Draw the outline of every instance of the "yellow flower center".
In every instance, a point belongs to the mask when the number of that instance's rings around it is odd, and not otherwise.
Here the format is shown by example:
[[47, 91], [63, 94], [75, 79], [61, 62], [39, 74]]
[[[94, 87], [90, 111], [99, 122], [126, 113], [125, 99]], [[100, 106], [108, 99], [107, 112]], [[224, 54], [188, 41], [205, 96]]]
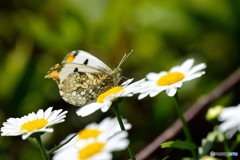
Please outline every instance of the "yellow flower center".
[[95, 143], [92, 143], [88, 145], [81, 150], [79, 151], [78, 156], [79, 160], [83, 160], [87, 159], [96, 154], [100, 152], [102, 152], [100, 151], [104, 148], [105, 144], [103, 143], [97, 142], [93, 142]]
[[93, 138], [97, 138], [97, 136], [102, 132], [100, 130], [94, 129], [83, 129], [85, 130], [81, 130], [78, 134], [78, 139], [87, 139], [93, 137]]
[[114, 87], [101, 94], [98, 96], [97, 101], [99, 103], [103, 103], [105, 98], [109, 96], [111, 94], [115, 94], [124, 89], [124, 88], [120, 86], [115, 86], [117, 87]]
[[32, 132], [31, 131], [43, 128], [47, 123], [48, 125], [48, 121], [47, 120], [42, 118], [43, 119], [36, 119], [25, 123], [21, 126], [20, 130], [27, 130], [28, 132]]
[[163, 76], [157, 81], [157, 85], [160, 86], [170, 85], [180, 81], [183, 79], [184, 79], [185, 75], [179, 72], [171, 72]]

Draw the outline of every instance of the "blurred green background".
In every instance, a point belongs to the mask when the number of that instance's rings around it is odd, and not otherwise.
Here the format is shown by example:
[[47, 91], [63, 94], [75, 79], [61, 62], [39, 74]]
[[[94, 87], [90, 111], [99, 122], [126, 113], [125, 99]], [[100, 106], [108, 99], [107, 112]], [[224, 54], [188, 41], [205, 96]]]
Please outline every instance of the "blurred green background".
[[[239, 66], [240, 54], [240, 0], [170, 0], [166, 1], [154, 0], [123, 0], [119, 1], [113, 0], [32, 0], [14, 0], [6, 1], [0, 1], [0, 125], [10, 117], [20, 117], [41, 108], [46, 110], [50, 105], [57, 109], [69, 110], [68, 116], [65, 123], [54, 126], [55, 132], [44, 135], [44, 145], [49, 149], [59, 142], [69, 134], [80, 130], [88, 123], [101, 121], [105, 117], [114, 115], [110, 109], [106, 114], [99, 111], [85, 118], [78, 117], [75, 113], [77, 108], [66, 103], [60, 97], [56, 83], [48, 79], [43, 79], [46, 72], [55, 64], [60, 62], [66, 54], [74, 50], [86, 50], [100, 59], [112, 68], [116, 67], [124, 54], [133, 49], [134, 53], [122, 64], [123, 75], [128, 78], [142, 79], [148, 72], [159, 72], [163, 70], [168, 70], [175, 65], [179, 65], [188, 58], [195, 58], [196, 64], [204, 61], [207, 65], [206, 74], [200, 78], [184, 84], [179, 94], [182, 105], [184, 111], [196, 101], [198, 97], [211, 91]], [[162, 93], [154, 98], [148, 98], [138, 101], [136, 96], [124, 100], [120, 107], [120, 111], [123, 117], [128, 119], [133, 126], [130, 132], [130, 138], [136, 153], [143, 148], [170, 125], [177, 117], [173, 100]], [[41, 155], [34, 141], [30, 139], [22, 141], [21, 137], [0, 137], [0, 160], [41, 160]], [[239, 101], [239, 85], [236, 88], [213, 103], [227, 105], [236, 105]], [[194, 138], [198, 143], [212, 126], [208, 126], [203, 117], [196, 120], [195, 124], [205, 126], [207, 131], [198, 136], [198, 131], [194, 131]], [[127, 150], [114, 155], [120, 159], [128, 158]], [[157, 153], [155, 157], [161, 157], [161, 153]]]

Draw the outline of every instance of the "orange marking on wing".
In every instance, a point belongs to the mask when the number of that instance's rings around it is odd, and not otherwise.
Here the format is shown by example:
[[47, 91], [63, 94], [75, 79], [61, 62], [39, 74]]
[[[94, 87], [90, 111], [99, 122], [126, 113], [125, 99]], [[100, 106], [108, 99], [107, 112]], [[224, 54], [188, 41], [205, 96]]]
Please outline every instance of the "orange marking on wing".
[[73, 62], [74, 60], [74, 54], [73, 53], [71, 54], [67, 57], [66, 62]]
[[56, 81], [58, 80], [60, 72], [56, 70], [55, 70], [51, 72], [51, 78]]

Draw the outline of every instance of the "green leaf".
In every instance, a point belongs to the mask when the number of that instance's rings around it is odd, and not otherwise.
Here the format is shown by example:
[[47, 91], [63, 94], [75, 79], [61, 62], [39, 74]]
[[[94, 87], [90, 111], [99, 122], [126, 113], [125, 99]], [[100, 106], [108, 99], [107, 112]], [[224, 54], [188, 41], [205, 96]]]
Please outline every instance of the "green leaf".
[[212, 148], [215, 141], [218, 142], [223, 142], [224, 138], [224, 134], [216, 129], [218, 128], [216, 126], [213, 131], [208, 133], [207, 137], [204, 139], [202, 139], [202, 144], [198, 149], [199, 154], [200, 158], [206, 155], [209, 155], [210, 150], [211, 152], [211, 148]]
[[180, 160], [194, 160], [194, 158], [190, 157], [185, 157]]
[[166, 160], [170, 157], [168, 156], [167, 156], [162, 159], [162, 160]]
[[236, 137], [236, 142], [240, 142], [240, 134], [238, 133]]
[[231, 147], [230, 150], [231, 151], [233, 151], [239, 146], [240, 142], [240, 135], [239, 132], [236, 136], [236, 141], [233, 142]]
[[195, 148], [196, 146], [192, 143], [185, 141], [178, 140], [174, 141], [169, 141], [165, 143], [161, 144], [162, 148], [173, 148], [184, 149], [191, 150]]

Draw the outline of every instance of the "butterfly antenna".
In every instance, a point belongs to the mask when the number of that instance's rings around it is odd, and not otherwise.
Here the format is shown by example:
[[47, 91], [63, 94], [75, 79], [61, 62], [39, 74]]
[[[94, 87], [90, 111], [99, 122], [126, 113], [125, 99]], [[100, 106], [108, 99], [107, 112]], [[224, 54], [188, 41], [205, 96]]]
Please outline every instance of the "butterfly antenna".
[[122, 76], [122, 79], [125, 81], [130, 79], [124, 76]]
[[124, 55], [119, 64], [117, 68], [120, 68], [121, 64], [129, 57], [129, 55], [133, 53], [133, 50], [131, 50], [128, 54], [124, 54]]

